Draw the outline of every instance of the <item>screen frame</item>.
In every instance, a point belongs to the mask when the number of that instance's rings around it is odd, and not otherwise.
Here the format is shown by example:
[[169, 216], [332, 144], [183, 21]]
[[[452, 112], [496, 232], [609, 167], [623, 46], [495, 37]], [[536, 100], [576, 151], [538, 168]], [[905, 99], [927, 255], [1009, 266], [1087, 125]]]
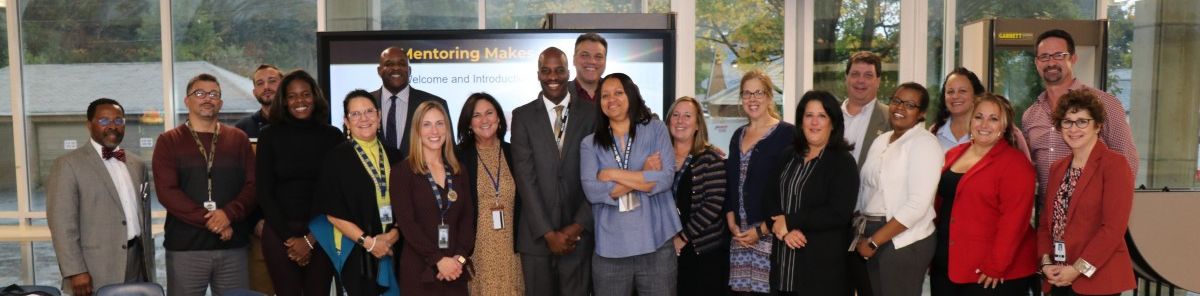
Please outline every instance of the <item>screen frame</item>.
[[[317, 79], [328, 103], [333, 104], [336, 98], [341, 98], [345, 94], [331, 94], [330, 75], [331, 57], [330, 45], [335, 42], [350, 41], [379, 41], [474, 39], [516, 39], [521, 38], [516, 34], [582, 34], [592, 32], [602, 35], [613, 33], [632, 35], [649, 39], [661, 39], [663, 47], [663, 95], [662, 108], [663, 112], [669, 112], [669, 108], [675, 100], [676, 76], [676, 31], [669, 29], [599, 29], [591, 30], [569, 29], [486, 29], [482, 30], [406, 30], [317, 32]], [[562, 49], [570, 56], [574, 49]], [[330, 123], [336, 114], [331, 114]], [[573, 71], [574, 64], [569, 62]], [[452, 113], [458, 110], [447, 110]]]

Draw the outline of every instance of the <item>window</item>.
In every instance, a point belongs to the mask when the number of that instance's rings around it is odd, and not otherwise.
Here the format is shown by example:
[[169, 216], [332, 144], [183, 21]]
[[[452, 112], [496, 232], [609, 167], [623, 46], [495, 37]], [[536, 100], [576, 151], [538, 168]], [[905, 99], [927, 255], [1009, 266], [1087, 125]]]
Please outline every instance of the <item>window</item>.
[[506, 1], [494, 0], [485, 1], [486, 9], [486, 21], [488, 29], [528, 29], [541, 28], [546, 14], [551, 12], [566, 13], [639, 13], [643, 12], [664, 13], [669, 11], [669, 0], [652, 0], [644, 9], [641, 1], [593, 0], [573, 0], [563, 1], [541, 0], [510, 0]]
[[162, 130], [161, 46], [158, 0], [123, 0], [119, 1], [21, 1], [21, 12], [23, 67], [24, 83], [23, 87], [29, 174], [32, 190], [30, 207], [32, 211], [45, 211], [45, 182], [55, 159], [83, 145], [91, 145], [90, 133], [84, 126], [87, 105], [94, 99], [105, 97], [119, 101], [124, 106], [127, 123], [122, 148], [147, 160], [151, 158], [153, 141]]
[[315, 44], [316, 12], [316, 0], [297, 1], [291, 0], [236, 1], [237, 6], [229, 2], [188, 0], [172, 1], [174, 65], [173, 81], [175, 98], [179, 120], [176, 124], [182, 124], [186, 119], [188, 111], [183, 101], [187, 82], [197, 74], [206, 73], [214, 75], [221, 84], [223, 106], [219, 116], [222, 122], [231, 124], [261, 108], [254, 95], [250, 77], [259, 64], [267, 63], [275, 65], [285, 73], [295, 69], [303, 69], [316, 76], [316, 48]]
[[777, 108], [782, 108], [785, 80], [783, 76], [784, 55], [783, 50], [784, 1], [765, 1], [743, 0], [732, 1], [714, 0], [701, 0], [696, 5], [696, 98], [701, 104], [708, 126], [710, 143], [730, 152], [727, 146], [735, 130], [748, 122], [741, 109], [740, 82], [743, 74], [752, 70], [763, 70], [776, 86], [774, 100]]
[[845, 0], [843, 1], [818, 1], [814, 6], [814, 42], [813, 46], [814, 58], [813, 80], [815, 89], [826, 90], [841, 98], [845, 98], [846, 93], [845, 78], [845, 65], [851, 55], [859, 51], [869, 51], [878, 54], [882, 59], [882, 73], [878, 73], [881, 80], [877, 98], [889, 97], [897, 84], [899, 57], [899, 27], [900, 0]]
[[[7, 139], [14, 139], [13, 127], [13, 118], [10, 87], [10, 83], [0, 83], [0, 168], [16, 168], [14, 144], [18, 142]], [[16, 180], [16, 170], [12, 169], [0, 170], [0, 212], [18, 211]], [[0, 51], [0, 79], [8, 82], [10, 77], [9, 66], [9, 54], [6, 45]], [[0, 41], [7, 43], [7, 15], [0, 12]], [[7, 219], [0, 219], [0, 225], [16, 225], [18, 221]], [[5, 270], [0, 270], [1, 275]]]

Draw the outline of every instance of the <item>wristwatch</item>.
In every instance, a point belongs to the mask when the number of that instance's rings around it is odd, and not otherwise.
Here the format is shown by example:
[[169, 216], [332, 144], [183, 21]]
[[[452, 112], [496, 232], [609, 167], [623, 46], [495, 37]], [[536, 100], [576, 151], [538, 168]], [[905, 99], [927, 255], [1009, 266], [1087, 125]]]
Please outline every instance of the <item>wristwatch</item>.
[[358, 237], [357, 242], [360, 246], [365, 246], [365, 237], [364, 235], [360, 235], [360, 237]]
[[456, 256], [457, 263], [464, 264], [468, 261], [467, 260], [464, 256], [458, 255], [460, 256]]
[[868, 241], [868, 247], [873, 251], [878, 251], [876, 250], [880, 247], [873, 241], [874, 240], [869, 238]]

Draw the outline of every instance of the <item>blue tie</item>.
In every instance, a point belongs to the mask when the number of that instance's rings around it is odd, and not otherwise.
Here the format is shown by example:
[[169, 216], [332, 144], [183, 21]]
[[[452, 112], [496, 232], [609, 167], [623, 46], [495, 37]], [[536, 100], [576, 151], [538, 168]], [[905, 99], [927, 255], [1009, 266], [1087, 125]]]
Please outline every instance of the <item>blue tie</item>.
[[391, 105], [388, 110], [387, 117], [388, 120], [386, 126], [387, 133], [386, 135], [388, 144], [393, 144], [393, 148], [398, 148], [400, 144], [396, 142], [400, 140], [397, 132], [396, 115], [396, 111], [397, 107], [396, 100], [398, 97], [394, 95], [390, 96]]

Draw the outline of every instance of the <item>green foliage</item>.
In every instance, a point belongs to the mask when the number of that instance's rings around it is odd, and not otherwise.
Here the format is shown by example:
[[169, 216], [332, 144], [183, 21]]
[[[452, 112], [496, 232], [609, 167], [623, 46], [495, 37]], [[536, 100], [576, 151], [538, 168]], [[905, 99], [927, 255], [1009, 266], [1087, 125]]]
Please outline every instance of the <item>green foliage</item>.
[[545, 18], [545, 14], [550, 12], [565, 13], [641, 13], [641, 1], [607, 1], [585, 0], [564, 0], [560, 1], [544, 0], [525, 0], [515, 1], [487, 1], [487, 29], [518, 29], [541, 28]]
[[696, 73], [697, 93], [706, 93], [705, 80], [710, 77], [713, 63], [723, 61], [726, 53], [730, 53], [739, 65], [757, 65], [770, 63], [783, 58], [783, 0], [738, 0], [734, 1], [716, 0], [700, 0], [697, 4], [696, 20], [697, 24], [696, 35], [696, 59], [703, 62], [698, 64]]

